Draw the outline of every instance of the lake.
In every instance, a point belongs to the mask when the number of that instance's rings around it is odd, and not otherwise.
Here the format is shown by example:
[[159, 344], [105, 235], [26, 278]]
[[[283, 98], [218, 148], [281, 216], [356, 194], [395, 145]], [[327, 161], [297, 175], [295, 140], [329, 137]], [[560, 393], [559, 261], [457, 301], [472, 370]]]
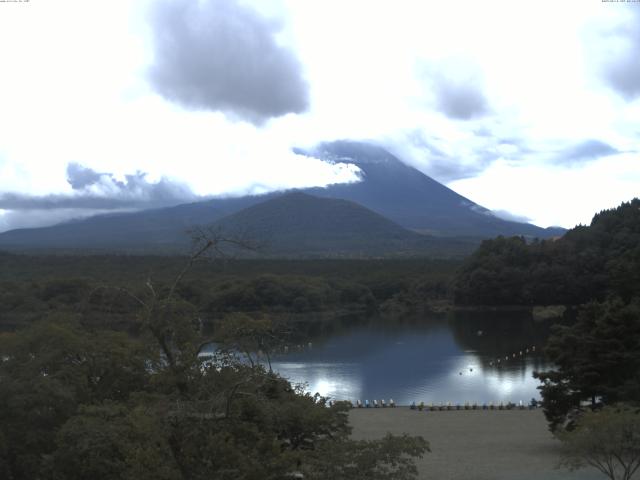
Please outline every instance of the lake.
[[402, 322], [374, 320], [343, 325], [339, 328], [332, 328], [312, 338], [312, 342], [289, 346], [287, 350], [272, 356], [273, 369], [294, 383], [306, 383], [308, 391], [339, 400], [393, 400], [400, 405], [406, 405], [412, 402], [439, 403], [469, 403], [529, 402], [531, 398], [541, 398], [536, 388], [540, 383], [531, 376], [534, 371], [548, 367], [541, 352], [549, 326], [534, 322], [530, 317], [513, 313], [477, 314], [467, 312], [452, 315], [448, 318], [425, 318]]

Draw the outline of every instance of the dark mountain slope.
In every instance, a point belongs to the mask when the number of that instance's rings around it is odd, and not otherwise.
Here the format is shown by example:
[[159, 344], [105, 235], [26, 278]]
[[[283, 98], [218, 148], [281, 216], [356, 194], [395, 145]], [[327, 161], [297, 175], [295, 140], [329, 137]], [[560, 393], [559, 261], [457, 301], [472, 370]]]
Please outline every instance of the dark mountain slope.
[[352, 202], [339, 199], [319, 198], [300, 192], [291, 192], [237, 212], [215, 223], [214, 227], [226, 232], [241, 234], [264, 244], [264, 253], [269, 254], [325, 256], [358, 255], [412, 255], [418, 253], [441, 254], [454, 254], [468, 253], [473, 247], [473, 243], [425, 236], [405, 229], [376, 213]]
[[[330, 161], [356, 164], [362, 170], [362, 180], [356, 183], [332, 185], [326, 188], [313, 188], [302, 191], [316, 196], [349, 200], [369, 209], [406, 228], [441, 236], [458, 236], [486, 238], [502, 235], [520, 235], [543, 238], [560, 235], [563, 231], [555, 229], [545, 230], [532, 225], [501, 220], [482, 207], [461, 196], [415, 169], [404, 164], [382, 148], [361, 142], [339, 141], [322, 145], [310, 154]], [[266, 195], [216, 199], [166, 208], [129, 213], [103, 215], [44, 228], [22, 229], [0, 234], [0, 248], [25, 250], [38, 249], [69, 249], [168, 252], [185, 249], [190, 240], [186, 230], [198, 225], [208, 225], [243, 209], [280, 196], [284, 192], [276, 192]]]
[[102, 215], [42, 228], [18, 229], [0, 234], [0, 247], [16, 249], [83, 249], [138, 250], [143, 249], [158, 250], [182, 248], [189, 244], [190, 238], [187, 231], [197, 225], [208, 225], [231, 213], [271, 198], [272, 195], [254, 196], [220, 199], [137, 212]]
[[491, 211], [478, 205], [441, 184], [414, 168], [403, 163], [384, 149], [367, 143], [347, 141], [338, 141], [322, 144], [309, 154], [329, 161], [356, 164], [363, 173], [362, 181], [358, 183], [332, 185], [326, 188], [314, 188], [306, 191], [314, 195], [351, 200], [381, 214], [406, 228], [442, 235], [453, 236], [459, 235], [485, 237], [520, 235], [535, 237], [546, 238], [562, 234], [563, 229], [544, 229], [531, 224], [506, 221], [494, 216]]

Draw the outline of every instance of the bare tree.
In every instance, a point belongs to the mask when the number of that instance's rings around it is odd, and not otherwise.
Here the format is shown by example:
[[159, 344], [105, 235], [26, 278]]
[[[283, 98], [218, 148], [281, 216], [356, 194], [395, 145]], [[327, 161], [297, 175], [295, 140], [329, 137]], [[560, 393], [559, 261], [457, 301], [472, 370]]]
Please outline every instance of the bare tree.
[[227, 258], [240, 251], [256, 251], [259, 245], [242, 235], [229, 235], [214, 227], [196, 227], [189, 232], [193, 242], [192, 249], [183, 266], [170, 283], [168, 288], [158, 289], [150, 276], [145, 283], [147, 294], [135, 294], [129, 289], [117, 286], [101, 286], [95, 289], [88, 295], [87, 302], [98, 290], [108, 290], [115, 291], [132, 299], [141, 307], [140, 321], [140, 330], [150, 332], [159, 346], [164, 359], [170, 368], [175, 368], [187, 358], [197, 356], [204, 343], [198, 340], [199, 328], [194, 328], [194, 323], [200, 318], [194, 306], [176, 297], [176, 290], [197, 261], [214, 258]]

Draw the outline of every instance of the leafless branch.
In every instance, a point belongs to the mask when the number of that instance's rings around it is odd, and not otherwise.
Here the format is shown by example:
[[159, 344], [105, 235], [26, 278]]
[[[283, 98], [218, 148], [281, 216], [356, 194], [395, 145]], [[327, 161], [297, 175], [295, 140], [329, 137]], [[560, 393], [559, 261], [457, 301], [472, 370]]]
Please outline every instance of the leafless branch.
[[227, 246], [237, 247], [244, 250], [256, 251], [258, 247], [255, 243], [241, 237], [224, 235], [219, 229], [199, 227], [197, 227], [189, 231], [193, 240], [194, 247], [194, 251], [189, 257], [188, 261], [176, 277], [173, 282], [166, 300], [172, 299], [176, 289], [186, 274], [192, 267], [195, 261], [204, 256], [207, 252], [212, 250], [220, 257], [226, 257], [227, 255], [223, 248]]
[[146, 282], [146, 285], [149, 289], [154, 299], [157, 299], [157, 295], [152, 283], [151, 278], [149, 277]]

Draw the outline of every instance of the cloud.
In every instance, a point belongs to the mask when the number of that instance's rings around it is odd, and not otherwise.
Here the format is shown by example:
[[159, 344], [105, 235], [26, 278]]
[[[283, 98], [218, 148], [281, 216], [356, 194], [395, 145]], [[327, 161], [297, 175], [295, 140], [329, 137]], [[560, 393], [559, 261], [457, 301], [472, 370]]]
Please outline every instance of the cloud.
[[150, 84], [165, 98], [191, 109], [221, 111], [230, 116], [259, 125], [271, 118], [291, 113], [301, 113], [307, 110], [309, 102], [308, 85], [303, 77], [301, 64], [292, 51], [280, 45], [275, 37], [280, 29], [277, 23], [262, 17], [256, 12], [234, 0], [214, 0], [200, 1], [186, 0], [168, 1], [164, 0], [154, 5], [151, 18], [154, 52], [154, 61], [149, 71]]
[[419, 75], [424, 81], [434, 99], [436, 109], [451, 119], [458, 120], [469, 120], [484, 116], [492, 111], [484, 93], [482, 70], [469, 59], [452, 57], [442, 61], [429, 63], [425, 62], [418, 64]]
[[470, 120], [482, 117], [490, 113], [491, 109], [484, 92], [484, 72], [471, 58], [457, 56], [453, 56], [437, 61], [420, 61], [416, 64], [417, 74], [422, 81], [425, 89], [426, 98], [430, 98], [436, 110], [454, 120]]
[[53, 210], [49, 209], [39, 210], [18, 210], [3, 212], [0, 209], [0, 232], [22, 228], [36, 228], [59, 223], [71, 220], [77, 220], [105, 212], [98, 210], [89, 210], [73, 208], [74, 209], [65, 209]]
[[407, 135], [406, 139], [410, 148], [398, 153], [401, 159], [403, 157], [416, 158], [420, 158], [428, 165], [423, 169], [431, 176], [442, 182], [446, 182], [477, 175], [485, 168], [485, 160], [475, 163], [466, 163], [462, 162], [435, 145], [435, 141], [428, 138], [421, 130], [414, 130]]
[[473, 131], [474, 135], [481, 137], [491, 137], [494, 135], [493, 134], [490, 129], [485, 126], [482, 126]]
[[83, 188], [94, 184], [100, 181], [103, 174], [101, 174], [89, 168], [87, 168], [77, 163], [69, 163], [67, 169], [67, 180], [74, 190]]
[[626, 10], [630, 13], [627, 17], [627, 23], [610, 33], [615, 41], [615, 50], [604, 63], [603, 75], [610, 87], [627, 100], [631, 101], [640, 96], [640, 9], [634, 5]]
[[522, 223], [529, 223], [533, 220], [531, 218], [523, 215], [519, 215], [505, 210], [491, 210], [490, 213], [494, 216], [503, 220]]
[[385, 142], [385, 147], [399, 158], [417, 168], [442, 183], [446, 183], [466, 178], [475, 177], [479, 175], [496, 161], [502, 159], [518, 161], [530, 151], [524, 141], [518, 138], [503, 138], [495, 135], [487, 128], [483, 128], [479, 133], [475, 131], [459, 146], [453, 145], [443, 139], [419, 129], [408, 131]]
[[[20, 192], [0, 192], [0, 232], [16, 228], [42, 227], [65, 221], [83, 218], [107, 212], [118, 212], [167, 207], [185, 203], [203, 201], [226, 196], [245, 195], [254, 195], [296, 187], [326, 186], [327, 184], [360, 181], [359, 170], [356, 166], [339, 164], [331, 165], [322, 160], [293, 154], [290, 159], [289, 170], [294, 169], [297, 162], [304, 161], [303, 176], [292, 184], [286, 182], [278, 185], [273, 182], [249, 184], [226, 195], [197, 195], [188, 185], [172, 179], [164, 177], [155, 182], [148, 180], [146, 173], [139, 171], [133, 174], [125, 175], [122, 180], [108, 172], [100, 172], [76, 163], [67, 164], [67, 183], [73, 188], [71, 193], [36, 195]], [[305, 175], [312, 171], [313, 181], [309, 182]]]
[[569, 147], [556, 157], [556, 162], [571, 165], [583, 163], [603, 157], [620, 153], [621, 152], [608, 144], [599, 140], [593, 139], [589, 139]]
[[60, 194], [34, 195], [10, 192], [0, 193], [0, 209], [7, 210], [90, 210], [95, 211], [152, 208], [174, 205], [197, 200], [202, 198], [195, 195], [187, 185], [163, 177], [157, 182], [149, 182], [144, 172], [138, 172], [124, 176], [124, 181], [120, 181], [112, 173], [100, 173], [76, 163], [70, 163], [67, 168], [67, 180], [74, 192], [70, 194]]
[[475, 85], [462, 82], [456, 82], [443, 78], [439, 78], [434, 85], [438, 109], [450, 118], [461, 120], [468, 120], [483, 116], [489, 112], [488, 103], [482, 91]]

